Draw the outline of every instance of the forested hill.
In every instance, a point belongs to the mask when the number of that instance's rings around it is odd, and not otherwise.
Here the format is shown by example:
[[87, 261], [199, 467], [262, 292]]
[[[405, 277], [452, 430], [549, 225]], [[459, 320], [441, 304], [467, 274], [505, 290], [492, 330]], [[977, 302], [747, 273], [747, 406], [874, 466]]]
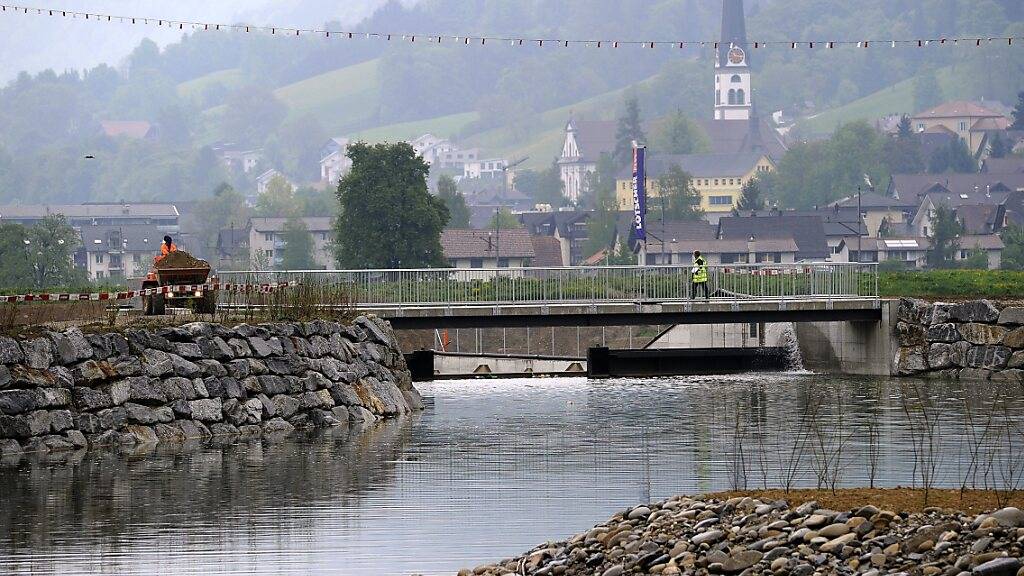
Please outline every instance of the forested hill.
[[[638, 93], [647, 116], [680, 110], [692, 116], [707, 116], [711, 101], [710, 54], [694, 49], [521, 47], [369, 40], [195, 31], [163, 49], [144, 41], [124, 61], [82, 72], [23, 74], [0, 91], [0, 200], [67, 201], [170, 198], [185, 199], [206, 196], [225, 175], [206, 145], [225, 140], [266, 150], [268, 164], [300, 182], [315, 178], [318, 147], [328, 136], [358, 133], [385, 137], [432, 129], [502, 152], [525, 149], [544, 139], [548, 151], [553, 128], [572, 112], [581, 116], [615, 116], [624, 88]], [[355, 27], [361, 31], [586, 38], [713, 40], [719, 33], [719, 0], [520, 0], [422, 0], [412, 3], [391, 0]], [[839, 106], [928, 70], [953, 67], [983, 96], [1009, 101], [1024, 77], [1021, 61], [1005, 48], [936, 47], [814, 50], [763, 49], [754, 52], [756, 99], [762, 111], [812, 104], [820, 110]], [[751, 39], [850, 39], [895, 37], [1024, 34], [1024, 15], [1019, 0], [746, 0]], [[100, 137], [99, 123], [104, 120], [148, 121], [161, 127], [159, 139], [138, 141]]]

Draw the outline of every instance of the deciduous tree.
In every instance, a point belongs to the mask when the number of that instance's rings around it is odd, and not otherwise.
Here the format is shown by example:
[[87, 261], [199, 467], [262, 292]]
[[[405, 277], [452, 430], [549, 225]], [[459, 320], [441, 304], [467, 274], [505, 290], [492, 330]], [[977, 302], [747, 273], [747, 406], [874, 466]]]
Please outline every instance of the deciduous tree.
[[341, 179], [338, 187], [339, 213], [335, 226], [335, 252], [339, 266], [346, 268], [412, 268], [444, 265], [444, 256], [440, 241], [441, 232], [450, 218], [444, 202], [429, 193], [426, 179], [430, 168], [408, 143], [370, 145], [363, 143], [349, 145], [348, 154], [353, 163], [351, 171]]
[[691, 175], [677, 165], [673, 165], [656, 181], [664, 210], [664, 218], [669, 221], [690, 220], [698, 220], [702, 218], [703, 213], [700, 207], [700, 196], [694, 186]]
[[633, 142], [644, 143], [646, 139], [642, 126], [641, 114], [638, 99], [634, 95], [625, 100], [625, 107], [623, 113], [618, 120], [618, 126], [616, 134], [616, 147], [614, 153], [614, 159], [618, 162], [624, 162], [631, 158]]
[[68, 223], [64, 215], [51, 215], [29, 228], [26, 238], [28, 242], [27, 247], [33, 274], [34, 288], [42, 290], [50, 287], [70, 285], [81, 280], [81, 275], [76, 273], [73, 265], [72, 256], [79, 243], [78, 233]]
[[960, 249], [959, 236], [963, 233], [963, 228], [952, 209], [946, 206], [937, 206], [932, 214], [931, 223], [932, 230], [931, 247], [928, 256], [928, 265], [933, 268], [948, 268], [954, 266], [956, 253]]
[[676, 111], [665, 121], [657, 132], [651, 145], [658, 153], [677, 154], [691, 154], [707, 152], [709, 145], [708, 137], [698, 125], [680, 111]]
[[458, 189], [457, 182], [449, 175], [443, 175], [438, 179], [437, 186], [437, 197], [442, 200], [448, 209], [450, 217], [447, 227], [455, 229], [466, 229], [470, 228], [470, 212], [465, 200], [464, 196]]
[[282, 256], [282, 268], [286, 270], [310, 270], [316, 268], [315, 255], [315, 242], [304, 221], [296, 216], [292, 216], [285, 222], [283, 233], [284, 246]]
[[764, 209], [765, 204], [764, 200], [761, 196], [761, 191], [759, 182], [757, 178], [752, 178], [743, 185], [741, 192], [741, 196], [737, 205], [737, 209], [741, 211], [759, 211]]

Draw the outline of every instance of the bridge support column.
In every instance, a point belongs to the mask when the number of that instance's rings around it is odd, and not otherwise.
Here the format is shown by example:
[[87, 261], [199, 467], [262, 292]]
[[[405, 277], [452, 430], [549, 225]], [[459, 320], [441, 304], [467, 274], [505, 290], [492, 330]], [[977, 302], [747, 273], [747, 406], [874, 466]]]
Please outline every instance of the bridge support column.
[[864, 375], [887, 376], [894, 374], [892, 368], [895, 351], [892, 335], [897, 301], [881, 301], [882, 320], [874, 322], [821, 322], [795, 323], [794, 328], [805, 368], [814, 371]]

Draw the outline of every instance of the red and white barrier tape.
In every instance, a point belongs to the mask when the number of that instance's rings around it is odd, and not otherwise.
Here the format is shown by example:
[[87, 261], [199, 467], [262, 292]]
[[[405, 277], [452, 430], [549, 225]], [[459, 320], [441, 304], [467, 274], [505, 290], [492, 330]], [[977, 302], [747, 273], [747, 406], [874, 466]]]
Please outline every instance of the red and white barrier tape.
[[210, 283], [195, 285], [183, 285], [165, 286], [120, 292], [41, 294], [28, 294], [4, 296], [0, 296], [0, 302], [5, 303], [38, 302], [100, 301], [106, 301], [127, 300], [142, 296], [151, 296], [161, 294], [172, 294], [214, 291], [249, 293], [253, 292], [266, 293], [289, 287], [297, 286], [298, 282], [293, 282], [254, 284]]

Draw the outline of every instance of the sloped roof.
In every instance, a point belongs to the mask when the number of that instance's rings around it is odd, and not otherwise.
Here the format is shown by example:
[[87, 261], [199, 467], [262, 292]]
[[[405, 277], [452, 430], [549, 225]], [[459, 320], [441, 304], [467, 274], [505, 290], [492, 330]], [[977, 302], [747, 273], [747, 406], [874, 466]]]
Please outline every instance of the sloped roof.
[[957, 218], [961, 221], [965, 234], [990, 234], [997, 231], [1000, 224], [1000, 221], [1005, 213], [1005, 208], [1001, 205], [988, 204], [990, 205], [964, 205], [957, 208], [956, 213]]
[[974, 123], [971, 128], [972, 131], [993, 131], [1004, 130], [1008, 128], [1010, 124], [1009, 119], [1003, 116], [997, 117], [989, 117], [983, 118]]
[[616, 146], [616, 135], [618, 127], [617, 121], [578, 121], [572, 120], [571, 125], [575, 132], [575, 137], [581, 160], [596, 162], [600, 157], [602, 153], [613, 153]]
[[914, 116], [913, 120], [933, 118], [983, 117], [999, 117], [1003, 115], [986, 107], [978, 103], [967, 101], [950, 101], [939, 105], [933, 108], [920, 113]]
[[899, 174], [893, 175], [890, 181], [889, 193], [898, 196], [900, 200], [912, 201], [927, 193], [937, 186], [956, 194], [964, 193], [969, 194], [979, 191], [984, 194], [986, 190], [995, 190], [1002, 189], [1011, 190], [1024, 189], [1024, 173], [1018, 174], [1000, 174], [980, 173], [960, 174], [951, 173], [947, 174]]
[[[860, 205], [862, 209], [898, 209], [915, 208], [919, 204], [913, 200], [895, 198], [875, 192], [862, 192], [860, 198]], [[858, 195], [853, 195], [838, 201], [832, 204], [845, 208], [856, 209], [858, 205]]]
[[788, 215], [782, 212], [772, 216], [746, 217], [726, 216], [719, 220], [718, 239], [747, 241], [752, 235], [757, 241], [766, 240], [792, 238], [799, 248], [797, 258], [802, 260], [815, 259], [825, 259], [828, 255], [828, 247], [822, 217], [813, 215]]
[[[695, 178], [724, 177], [742, 177], [754, 170], [758, 162], [766, 156], [758, 153], [740, 153], [736, 154], [694, 154], [682, 155], [660, 154], [648, 154], [646, 162], [647, 177], [651, 179], [660, 177], [674, 165], [678, 166]], [[621, 180], [632, 178], [632, 168], [628, 166], [620, 170], [617, 178]]]
[[[817, 210], [788, 210], [781, 212], [785, 216], [812, 216], [821, 218], [825, 235], [831, 237], [842, 236], [855, 236], [859, 233], [863, 235], [867, 233], [867, 227], [863, 219], [858, 214], [856, 204], [852, 206], [838, 205], [833, 204], [831, 207]], [[759, 217], [769, 217], [778, 215], [778, 211], [766, 210], [755, 212], [744, 212], [738, 215], [743, 216], [749, 215]]]
[[[751, 247], [757, 253], [769, 252], [792, 253], [798, 253], [799, 248], [794, 239], [790, 238], [764, 239], [756, 239], [753, 245], [749, 245], [747, 240], [700, 240], [692, 239], [673, 242], [669, 241], [666, 245], [666, 252], [688, 254], [698, 250], [703, 254], [747, 254]], [[661, 253], [661, 242], [648, 242], [647, 249], [649, 253]]]
[[85, 204], [18, 204], [0, 205], [0, 219], [41, 219], [53, 214], [60, 214], [70, 218], [101, 218], [124, 217], [156, 217], [171, 218], [179, 216], [179, 212], [175, 204], [147, 203], [125, 203], [87, 203]]
[[649, 235], [659, 238], [663, 238], [667, 241], [680, 240], [698, 240], [702, 241], [715, 239], [717, 235], [717, 227], [703, 220], [695, 221], [666, 221], [663, 230], [661, 221], [652, 214], [648, 214], [647, 227]]
[[986, 250], [1000, 250], [1005, 248], [1005, 244], [997, 234], [984, 234], [980, 235], [962, 235], [959, 243], [961, 248], [966, 250], [976, 248], [980, 248]]
[[[750, 152], [758, 140], [765, 154], [778, 163], [786, 152], [787, 147], [778, 133], [767, 121], [755, 117], [750, 120], [731, 120], [697, 119], [693, 121], [707, 134], [711, 153], [720, 154], [735, 154], [743, 152]], [[752, 138], [752, 126], [757, 126], [759, 133], [756, 138]]]
[[986, 193], [973, 190], [969, 192], [946, 192], [942, 191], [926, 193], [925, 197], [935, 206], [946, 206], [958, 209], [968, 206], [995, 206], [1005, 202], [1010, 192], [1001, 190]]
[[1024, 158], [1016, 157], [992, 158], [990, 157], [983, 162], [982, 173], [993, 174], [1019, 174], [1024, 173]]
[[122, 136], [134, 139], [143, 139], [150, 135], [152, 126], [149, 122], [143, 121], [114, 121], [109, 120], [100, 122], [101, 128], [105, 135], [112, 138]]
[[562, 256], [561, 243], [555, 238], [551, 236], [531, 236], [531, 240], [535, 255], [531, 266], [538, 267], [560, 267], [564, 266]]
[[[272, 217], [270, 218], [250, 218], [250, 227], [257, 232], [279, 232], [283, 231], [289, 218]], [[324, 232], [332, 229], [332, 218], [328, 217], [305, 217], [301, 219], [306, 225], [307, 229], [311, 232]]]
[[535, 258], [535, 253], [530, 235], [525, 229], [500, 230], [496, 235], [494, 230], [480, 230], [450, 229], [442, 231], [441, 242], [445, 259], [483, 258], [487, 257], [492, 258], [498, 256], [504, 258]]

